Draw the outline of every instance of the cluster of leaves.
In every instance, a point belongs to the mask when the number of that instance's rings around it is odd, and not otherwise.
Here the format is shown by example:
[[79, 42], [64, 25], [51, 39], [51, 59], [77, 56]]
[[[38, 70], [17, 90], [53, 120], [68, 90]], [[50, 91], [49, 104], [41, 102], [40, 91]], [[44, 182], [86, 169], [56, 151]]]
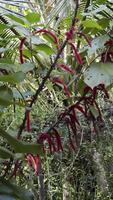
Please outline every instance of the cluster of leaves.
[[[6, 196], [0, 198], [7, 199], [7, 195], [11, 196], [12, 200], [15, 198], [25, 199], [27, 194], [27, 199], [32, 199], [32, 197], [20, 188], [4, 181], [3, 177], [11, 177], [16, 176], [18, 171], [22, 175], [28, 175], [28, 166], [25, 165], [27, 159], [30, 167], [34, 168], [36, 175], [40, 173], [39, 158], [43, 153], [43, 146], [48, 149], [48, 143], [50, 151], [63, 150], [62, 143], [65, 145], [65, 139], [70, 141], [72, 149], [76, 152], [81, 147], [82, 137], [81, 131], [82, 129], [80, 125], [83, 114], [89, 121], [89, 126], [93, 121], [94, 134], [98, 134], [95, 124], [98, 119], [102, 119], [100, 109], [97, 102], [97, 90], [103, 91], [108, 98], [106, 86], [112, 86], [113, 76], [113, 71], [112, 67], [113, 59], [113, 41], [111, 32], [113, 24], [111, 17], [112, 10], [110, 6], [110, 2], [96, 0], [91, 5], [85, 1], [77, 6], [73, 1], [76, 12], [76, 19], [72, 20], [73, 8], [70, 9], [67, 16], [63, 14], [65, 7], [61, 10], [58, 6], [67, 2], [68, 7], [72, 5], [66, 1], [59, 3], [59, 1], [46, 3], [47, 9], [45, 13], [37, 12], [23, 9], [22, 15], [16, 12], [12, 14], [6, 6], [5, 14], [2, 9], [0, 16], [0, 106], [0, 110], [2, 126], [0, 128], [0, 137], [2, 138], [0, 148], [0, 155], [2, 166], [2, 178], [0, 182], [1, 186], [0, 193]], [[34, 128], [30, 121], [30, 114], [34, 120]], [[16, 115], [16, 122], [14, 122], [14, 129], [11, 123]], [[38, 121], [39, 127], [37, 124], [37, 117], [41, 117]], [[47, 125], [48, 121], [52, 121], [52, 124]], [[47, 23], [44, 14], [48, 16]], [[64, 125], [68, 126], [68, 133]], [[52, 11], [48, 15], [48, 9]], [[9, 192], [5, 193], [7, 187]], [[62, 133], [61, 138], [58, 133]], [[42, 164], [44, 159], [42, 155]], [[7, 117], [9, 112], [10, 118]], [[55, 16], [55, 20], [51, 21]], [[37, 96], [39, 96], [37, 104]], [[4, 119], [5, 115], [8, 119]], [[27, 126], [25, 131], [25, 123]], [[52, 110], [53, 115], [50, 114]], [[51, 134], [53, 130], [54, 135]], [[32, 106], [36, 103], [35, 107]], [[63, 115], [61, 111], [63, 109]], [[31, 131], [32, 133], [27, 133]], [[42, 134], [37, 134], [37, 132]], [[47, 111], [45, 112], [46, 107]], [[8, 124], [9, 128], [7, 129]]]

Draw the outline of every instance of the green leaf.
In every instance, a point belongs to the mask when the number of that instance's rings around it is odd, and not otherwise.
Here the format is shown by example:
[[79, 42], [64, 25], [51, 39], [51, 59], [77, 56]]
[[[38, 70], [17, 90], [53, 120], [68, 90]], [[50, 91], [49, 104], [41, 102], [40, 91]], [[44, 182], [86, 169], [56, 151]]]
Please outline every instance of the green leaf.
[[84, 21], [81, 23], [85, 26], [84, 27], [88, 28], [92, 28], [95, 29], [93, 28], [101, 30], [103, 28], [97, 23], [98, 22], [92, 19], [88, 19]]
[[96, 53], [98, 49], [102, 49], [103, 48], [106, 41], [109, 40], [109, 36], [107, 35], [103, 35], [99, 36], [93, 39], [92, 42], [92, 47], [89, 48], [88, 46], [88, 56], [90, 56], [95, 53]]
[[4, 82], [8, 82], [9, 83], [14, 84], [22, 82], [25, 78], [25, 74], [23, 72], [19, 71], [20, 72], [16, 72], [8, 75], [1, 75], [0, 77], [0, 81]]
[[48, 55], [50, 55], [54, 53], [54, 51], [51, 47], [46, 44], [40, 44], [36, 46], [36, 49], [40, 51], [42, 51]]
[[110, 62], [104, 63], [98, 62], [100, 63], [93, 63], [84, 73], [84, 79], [85, 83], [91, 87], [92, 88], [93, 88], [99, 84], [105, 84], [107, 86], [112, 84], [113, 82], [113, 63], [108, 63]]
[[[8, 71], [6, 72], [13, 71], [15, 67], [15, 65], [7, 63], [1, 63], [0, 64], [0, 69], [4, 69]], [[0, 61], [1, 62], [1, 59]]]
[[11, 14], [7, 14], [7, 18], [8, 17], [14, 21], [20, 24], [24, 25], [25, 23], [22, 18], [19, 17], [21, 16], [17, 17], [17, 15]]
[[97, 0], [96, 3], [99, 4], [103, 4], [107, 2], [107, 0]]
[[14, 155], [11, 151], [10, 151], [4, 148], [5, 147], [0, 147], [0, 158], [7, 159], [15, 156]]
[[33, 24], [34, 23], [36, 23], [40, 21], [40, 14], [36, 12], [30, 12], [32, 13], [29, 12], [25, 17], [29, 22]]
[[[6, 199], [7, 200], [13, 200], [17, 199], [22, 200], [33, 200], [33, 196], [31, 192], [22, 187], [18, 186], [15, 185], [8, 181], [9, 180], [0, 179], [0, 196], [3, 195], [5, 195], [5, 197], [10, 197], [8, 198], [10, 199], [6, 198]], [[4, 200], [5, 200], [5, 199], [1, 199]]]
[[100, 26], [104, 29], [107, 27], [108, 27], [110, 20], [105, 18], [102, 18], [101, 20], [100, 18], [98, 22]]
[[21, 71], [25, 73], [26, 73], [34, 69], [35, 65], [32, 63], [25, 63], [20, 65], [19, 66], [19, 71]]
[[51, 37], [48, 33], [44, 33], [42, 34], [44, 39], [53, 45], [54, 43], [54, 39], [52, 37], [52, 35]]
[[84, 81], [83, 75], [79, 80], [77, 84], [77, 89], [81, 95], [82, 97], [84, 90], [84, 84], [85, 86]]
[[23, 142], [20, 141], [13, 137], [9, 134], [1, 129], [0, 130], [0, 134], [3, 138], [7, 140], [7, 141], [14, 149], [16, 153], [26, 153], [39, 154], [43, 154], [43, 152], [42, 145], [38, 144], [31, 144]]
[[4, 106], [8, 106], [8, 105], [12, 104], [13, 98], [13, 92], [12, 91], [9, 87], [5, 86], [1, 86], [0, 89], [0, 105]]

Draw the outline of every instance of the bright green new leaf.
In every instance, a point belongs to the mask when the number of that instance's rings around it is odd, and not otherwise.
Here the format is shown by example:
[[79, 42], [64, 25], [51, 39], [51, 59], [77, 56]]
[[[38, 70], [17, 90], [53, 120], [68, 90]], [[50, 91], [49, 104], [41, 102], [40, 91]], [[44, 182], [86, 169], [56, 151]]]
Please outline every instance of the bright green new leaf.
[[102, 28], [98, 23], [98, 22], [92, 19], [88, 19], [84, 21], [81, 23], [85, 26], [83, 27], [89, 28], [93, 28], [101, 30]]
[[20, 24], [24, 25], [25, 23], [23, 19], [21, 18], [19, 17], [21, 16], [17, 17], [17, 15], [11, 14], [7, 14], [7, 18], [8, 17], [14, 21]]
[[33, 24], [34, 23], [36, 23], [40, 21], [40, 14], [36, 12], [30, 12], [32, 13], [29, 12], [25, 17], [29, 22]]

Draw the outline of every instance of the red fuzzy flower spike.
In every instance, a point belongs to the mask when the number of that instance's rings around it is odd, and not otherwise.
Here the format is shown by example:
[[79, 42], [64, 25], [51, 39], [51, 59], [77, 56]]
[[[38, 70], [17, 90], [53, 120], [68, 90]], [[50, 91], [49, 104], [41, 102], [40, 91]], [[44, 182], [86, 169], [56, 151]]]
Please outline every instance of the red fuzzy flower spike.
[[29, 166], [34, 168], [35, 172], [35, 175], [38, 175], [39, 174], [40, 162], [41, 162], [40, 157], [39, 155], [34, 156], [31, 154], [29, 154], [26, 156]]
[[64, 64], [61, 64], [57, 66], [65, 71], [70, 73], [71, 74], [75, 74], [75, 71], [73, 70], [68, 66]]
[[52, 31], [45, 29], [41, 29], [39, 30], [35, 30], [33, 34], [42, 33], [46, 33], [50, 35], [54, 40], [54, 42], [57, 46], [58, 50], [60, 48], [59, 41], [57, 37]]
[[69, 137], [69, 142], [72, 149], [73, 150], [75, 151], [76, 149], [76, 145], [75, 145], [73, 140], [71, 136], [71, 133], [70, 128], [68, 123], [67, 125]]
[[57, 151], [61, 151], [59, 150], [63, 151], [63, 146], [62, 145], [60, 136], [58, 132], [55, 128], [51, 129], [53, 130], [52, 135], [54, 135], [56, 140], [57, 146]]
[[90, 47], [92, 47], [91, 42], [85, 34], [81, 32], [78, 32], [76, 33], [84, 37]]
[[109, 46], [113, 46], [113, 40], [112, 39], [108, 39], [110, 40], [106, 41], [105, 46], [108, 45]]
[[[46, 133], [41, 133], [38, 138], [37, 142], [44, 145], [44, 141], [48, 140], [47, 141], [49, 146], [50, 153], [51, 153], [55, 150], [54, 141], [53, 143], [52, 138], [50, 134]], [[45, 149], [44, 150], [45, 152]]]
[[69, 98], [71, 95], [70, 91], [68, 90], [67, 86], [62, 79], [58, 77], [54, 77], [52, 81], [56, 84], [61, 85], [63, 86], [64, 90], [64, 91]]
[[71, 40], [73, 37], [73, 33], [74, 35], [75, 28], [72, 26], [70, 30], [71, 31], [66, 32], [65, 34], [68, 40]]
[[100, 90], [98, 91], [103, 91], [105, 95], [105, 97], [109, 99], [109, 95], [107, 89], [106, 89], [104, 84], [99, 84], [99, 85], [94, 87], [93, 90], [93, 95], [95, 99], [96, 97], [97, 91]]
[[20, 63], [23, 64], [24, 63], [23, 52], [23, 48], [26, 38], [25, 36], [24, 38], [22, 38], [19, 46], [20, 58]]
[[31, 108], [30, 107], [26, 107], [26, 130], [29, 132], [31, 132], [31, 128], [30, 119], [30, 112]]
[[69, 43], [71, 46], [73, 50], [74, 54], [74, 55], [76, 59], [80, 65], [83, 65], [83, 61], [77, 49], [73, 43]]

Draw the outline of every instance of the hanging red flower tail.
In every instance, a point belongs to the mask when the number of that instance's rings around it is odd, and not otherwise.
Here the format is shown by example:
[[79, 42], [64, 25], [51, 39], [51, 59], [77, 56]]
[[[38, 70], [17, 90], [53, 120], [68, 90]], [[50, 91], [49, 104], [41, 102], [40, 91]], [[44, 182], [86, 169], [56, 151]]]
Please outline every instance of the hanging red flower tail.
[[92, 47], [91, 41], [89, 39], [86, 35], [87, 34], [85, 34], [81, 32], [78, 32], [76, 33], [84, 37], [89, 46]]
[[40, 164], [41, 160], [39, 155], [33, 156], [35, 155], [29, 154], [26, 156], [26, 158], [30, 167], [34, 167], [33, 168], [35, 172], [35, 175], [38, 175], [39, 173]]
[[31, 108], [30, 107], [26, 107], [26, 130], [29, 132], [31, 132], [31, 127], [30, 118], [30, 114]]
[[70, 97], [71, 95], [70, 91], [69, 91], [67, 86], [64, 82], [63, 79], [62, 79], [59, 77], [54, 77], [52, 80], [52, 82], [56, 83], [55, 84], [63, 86], [64, 91], [67, 96]]
[[40, 133], [38, 136], [37, 142], [41, 144], [43, 144], [43, 148], [45, 153], [45, 149], [44, 142], [47, 141], [48, 142], [48, 146], [49, 146], [50, 153], [54, 152], [54, 150], [56, 150], [53, 139], [50, 134], [46, 133]]
[[65, 34], [68, 40], [74, 39], [73, 38], [73, 37], [75, 30], [74, 26], [72, 26], [70, 30], [67, 32]]
[[61, 151], [59, 150], [63, 151], [63, 148], [60, 136], [57, 130], [58, 129], [53, 128], [52, 131], [52, 135], [54, 135], [56, 140], [57, 150], [57, 151]]
[[74, 73], [75, 75], [75, 71], [73, 70], [68, 66], [64, 64], [59, 64], [58, 66], [59, 68], [64, 70], [64, 71], [68, 72], [73, 75]]
[[81, 65], [83, 65], [83, 61], [77, 49], [73, 43], [69, 43], [71, 46], [73, 50], [75, 58], [76, 58], [77, 62]]
[[73, 150], [75, 151], [76, 149], [76, 145], [75, 145], [73, 140], [72, 137], [69, 124], [67, 122], [67, 126], [69, 138], [69, 142], [72, 149]]
[[23, 52], [23, 48], [26, 38], [27, 37], [22, 38], [19, 46], [19, 48], [20, 58], [19, 56], [20, 60], [20, 63], [23, 64], [24, 63]]
[[34, 35], [38, 33], [46, 33], [50, 35], [53, 39], [55, 44], [56, 44], [58, 49], [60, 48], [58, 37], [55, 35], [56, 34], [51, 31], [46, 29], [41, 29], [39, 30], [35, 30], [33, 33]]
[[105, 97], [109, 99], [109, 95], [107, 89], [106, 89], [104, 84], [99, 84], [99, 85], [94, 87], [93, 90], [93, 95], [95, 99], [96, 97], [98, 89], [99, 91], [103, 91], [105, 95]]

